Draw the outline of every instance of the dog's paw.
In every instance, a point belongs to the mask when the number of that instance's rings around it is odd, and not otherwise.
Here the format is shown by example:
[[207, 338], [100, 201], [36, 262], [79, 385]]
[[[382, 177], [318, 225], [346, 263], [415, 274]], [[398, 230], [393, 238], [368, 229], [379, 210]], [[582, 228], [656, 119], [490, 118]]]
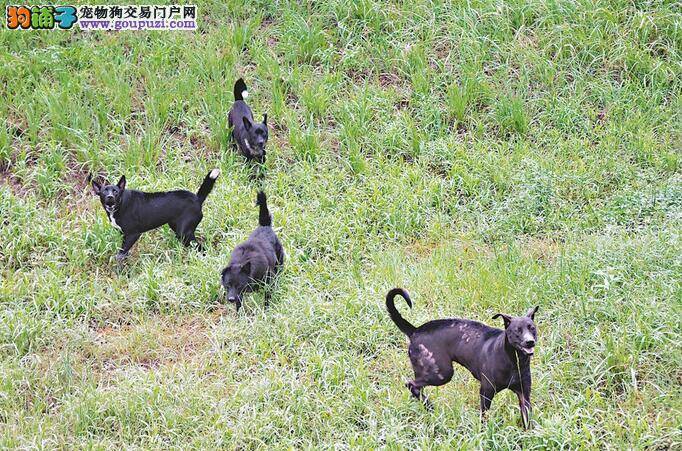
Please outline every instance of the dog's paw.
[[127, 258], [128, 254], [119, 252], [115, 256], [116, 261], [120, 263], [122, 262]]

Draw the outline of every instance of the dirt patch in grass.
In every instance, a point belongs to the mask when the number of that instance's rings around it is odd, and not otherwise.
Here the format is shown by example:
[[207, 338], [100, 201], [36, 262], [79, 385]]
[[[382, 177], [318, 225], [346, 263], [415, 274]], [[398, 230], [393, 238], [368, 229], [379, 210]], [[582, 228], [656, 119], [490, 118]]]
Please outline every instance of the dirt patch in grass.
[[[450, 59], [453, 49], [451, 44], [452, 40], [443, 40], [436, 43], [433, 50], [435, 54], [437, 61], [441, 61], [447, 67], [451, 67]], [[434, 70], [438, 69], [436, 62], [432, 59], [430, 59], [429, 64]]]
[[[454, 237], [444, 237], [436, 239], [427, 237], [423, 239], [414, 241], [405, 246], [405, 253], [418, 258], [426, 258], [439, 251], [446, 250], [457, 253], [461, 252], [462, 256], [461, 260], [467, 260], [469, 254], [475, 255], [484, 258], [494, 258], [496, 254], [506, 252], [510, 248], [506, 245], [497, 248], [490, 244], [470, 242], [464, 242], [452, 243], [459, 241]], [[554, 263], [560, 252], [561, 242], [553, 238], [545, 238], [528, 237], [519, 241], [514, 245], [524, 258], [540, 261], [544, 263]]]
[[178, 364], [195, 362], [205, 357], [211, 350], [210, 330], [224, 311], [218, 309], [211, 314], [186, 316], [181, 318], [173, 318], [161, 315], [153, 316], [141, 322], [131, 322], [90, 328], [85, 336], [75, 342], [67, 338], [63, 342], [53, 344], [40, 359], [41, 371], [47, 371], [67, 358], [72, 366], [90, 374], [99, 382], [106, 384], [121, 373], [133, 370], [149, 371]]
[[7, 122], [8, 127], [11, 135], [18, 138], [25, 134], [28, 129], [28, 122], [25, 116], [22, 115], [11, 108], [8, 113]]
[[426, 240], [421, 240], [415, 241], [407, 245], [405, 249], [406, 254], [421, 258], [430, 256], [434, 251], [445, 246], [445, 242], [441, 241], [435, 241], [431, 239]]
[[544, 237], [529, 237], [521, 242], [522, 253], [524, 257], [538, 260], [547, 263], [554, 263], [559, 252], [560, 244], [558, 241], [552, 238]]
[[[133, 87], [131, 94], [130, 115], [125, 118], [120, 138], [120, 142], [122, 145], [126, 144], [125, 136], [136, 133], [140, 129], [144, 129], [144, 116], [146, 115], [145, 104], [145, 99], [148, 99], [144, 82], [141, 78], [136, 78], [132, 80]], [[142, 62], [138, 62], [138, 64], [142, 64]]]
[[183, 149], [182, 158], [185, 162], [189, 162], [195, 159], [209, 160], [216, 157], [213, 152], [217, 150], [211, 147], [210, 140], [210, 130], [205, 126], [201, 132], [191, 130], [184, 124], [170, 126], [165, 130], [166, 136], [162, 148], [162, 155], [158, 162], [157, 166], [163, 165], [166, 160], [166, 150], [169, 145]]
[[383, 88], [387, 88], [393, 86], [398, 87], [402, 86], [402, 80], [396, 73], [381, 72], [378, 77], [380, 86]]
[[363, 85], [370, 79], [372, 74], [370, 70], [365, 68], [350, 68], [345, 72], [351, 81], [356, 85]]
[[[10, 161], [0, 161], [0, 185], [6, 185], [16, 197], [27, 198], [34, 190], [30, 187], [24, 185], [21, 178], [14, 174], [11, 168], [15, 163], [15, 156], [11, 155]], [[31, 166], [35, 164], [35, 159], [31, 157], [27, 157], [27, 163]]]
[[403, 109], [408, 109], [410, 105], [410, 103], [408, 99], [399, 99], [395, 104], [395, 109], [398, 111], [405, 110]]
[[93, 176], [88, 171], [83, 164], [79, 164], [74, 160], [69, 160], [66, 164], [67, 171], [63, 179], [64, 184], [68, 187], [73, 194], [81, 196], [88, 190], [88, 187]]
[[279, 44], [279, 40], [274, 36], [270, 35], [266, 40], [266, 41], [268, 48], [274, 51], [278, 45]]
[[155, 316], [142, 323], [120, 326], [106, 326], [92, 331], [92, 341], [83, 348], [83, 356], [94, 370], [103, 375], [118, 368], [137, 367], [148, 369], [193, 360], [196, 356], [205, 352], [211, 347], [207, 334], [214, 322], [215, 316], [190, 316], [174, 320], [164, 316]]
[[13, 174], [10, 169], [10, 165], [6, 163], [0, 163], [0, 185], [4, 185], [8, 186], [14, 195], [20, 197], [26, 197], [30, 192], [30, 190], [26, 189], [22, 183], [20, 179]]
[[516, 40], [522, 48], [527, 48], [537, 50], [539, 47], [539, 42], [538, 38], [532, 30], [525, 29], [523, 33], [517, 33]]

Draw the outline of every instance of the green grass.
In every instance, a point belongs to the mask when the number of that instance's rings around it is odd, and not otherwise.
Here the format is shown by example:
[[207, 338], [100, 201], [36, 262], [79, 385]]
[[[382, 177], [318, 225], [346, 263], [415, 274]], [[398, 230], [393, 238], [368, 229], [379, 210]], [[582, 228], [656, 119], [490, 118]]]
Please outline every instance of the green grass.
[[[577, 1], [444, 2], [412, 1], [244, 2], [199, 1], [199, 32], [0, 32], [0, 370], [0, 448], [295, 448], [670, 449], [682, 446], [682, 46], [681, 8], [675, 2]], [[538, 304], [539, 347], [533, 362], [533, 429], [522, 430], [513, 393], [496, 396], [487, 424], [478, 420], [477, 382], [459, 366], [450, 385], [428, 391], [436, 410], [427, 413], [402, 385], [411, 375], [404, 338], [385, 313], [382, 296], [394, 285], [408, 288], [416, 304], [405, 316], [414, 323], [455, 315], [487, 322], [495, 312], [519, 314]], [[229, 150], [226, 118], [236, 77], [247, 80], [255, 115], [268, 114], [271, 128], [265, 188], [288, 259], [269, 309], [263, 308], [262, 294], [249, 296], [240, 315], [213, 302], [229, 251], [256, 226], [255, 183], [243, 161]], [[194, 189], [213, 166], [224, 171], [206, 203], [198, 234], [208, 242], [206, 255], [184, 249], [167, 227], [142, 236], [123, 271], [117, 271], [112, 258], [121, 241], [85, 182], [88, 173], [107, 175], [111, 181], [126, 173], [129, 187], [145, 190]]]

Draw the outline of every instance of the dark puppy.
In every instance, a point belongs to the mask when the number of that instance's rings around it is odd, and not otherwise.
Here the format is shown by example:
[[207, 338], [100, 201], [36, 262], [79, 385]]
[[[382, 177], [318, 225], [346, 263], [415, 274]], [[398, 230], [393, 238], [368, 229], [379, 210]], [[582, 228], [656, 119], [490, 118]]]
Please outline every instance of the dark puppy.
[[255, 160], [261, 163], [265, 162], [265, 148], [268, 138], [267, 114], [264, 114], [262, 123], [254, 123], [252, 112], [250, 108], [244, 100], [248, 95], [247, 88], [245, 82], [241, 78], [234, 84], [234, 91], [235, 101], [228, 115], [228, 121], [229, 125], [232, 129], [232, 135], [241, 153], [249, 160]]
[[212, 189], [220, 173], [219, 169], [213, 169], [205, 178], [196, 194], [183, 190], [164, 192], [147, 193], [139, 191], [126, 189], [126, 180], [124, 175], [115, 186], [107, 183], [101, 184], [93, 180], [94, 193], [99, 196], [102, 204], [112, 225], [121, 231], [124, 236], [121, 249], [115, 257], [120, 261], [125, 258], [131, 248], [143, 232], [168, 224], [185, 246], [189, 246], [192, 241], [196, 241], [195, 230], [202, 218], [202, 204]]
[[258, 192], [256, 203], [259, 207], [259, 225], [246, 241], [236, 246], [232, 253], [229, 265], [222, 270], [221, 281], [226, 293], [227, 301], [235, 303], [237, 312], [241, 306], [243, 293], [254, 291], [259, 286], [265, 283], [265, 306], [269, 304], [270, 294], [267, 284], [279, 271], [284, 261], [284, 250], [272, 227], [271, 217], [267, 207], [266, 196], [263, 192]]
[[415, 398], [424, 400], [425, 405], [431, 406], [421, 390], [426, 386], [441, 386], [450, 381], [453, 375], [452, 361], [456, 362], [467, 368], [480, 383], [480, 407], [482, 417], [489, 408], [496, 393], [507, 388], [515, 392], [518, 398], [524, 427], [528, 428], [529, 420], [531, 385], [530, 358], [533, 354], [537, 336], [534, 317], [539, 307], [531, 308], [524, 317], [513, 317], [503, 314], [494, 314], [493, 319], [500, 317], [504, 320], [505, 330], [493, 328], [475, 321], [454, 318], [430, 321], [417, 328], [404, 319], [395, 308], [394, 297], [399, 294], [403, 297], [411, 309], [412, 303], [407, 291], [399, 288], [390, 290], [386, 297], [386, 305], [391, 318], [401, 331], [409, 337], [410, 341], [408, 352], [416, 378], [406, 384]]

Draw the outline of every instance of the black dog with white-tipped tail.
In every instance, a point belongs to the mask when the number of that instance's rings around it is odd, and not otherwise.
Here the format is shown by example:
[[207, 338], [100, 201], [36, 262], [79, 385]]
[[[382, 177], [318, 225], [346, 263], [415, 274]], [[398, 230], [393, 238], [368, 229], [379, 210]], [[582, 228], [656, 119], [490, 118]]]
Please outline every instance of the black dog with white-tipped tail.
[[185, 190], [148, 193], [134, 190], [126, 189], [126, 179], [123, 175], [116, 185], [105, 183], [101, 184], [94, 180], [92, 182], [94, 193], [99, 196], [102, 205], [112, 225], [121, 231], [124, 235], [121, 250], [116, 254], [116, 259], [120, 261], [126, 257], [131, 248], [144, 232], [154, 229], [167, 223], [186, 247], [195, 241], [200, 249], [203, 249], [196, 239], [195, 233], [196, 228], [202, 219], [202, 204], [212, 189], [220, 173], [219, 169], [213, 169], [206, 176], [196, 194]]
[[236, 246], [232, 253], [229, 265], [222, 270], [221, 281], [225, 290], [227, 302], [234, 303], [238, 312], [242, 303], [242, 294], [256, 290], [260, 285], [265, 285], [265, 306], [269, 304], [270, 297], [269, 282], [279, 272], [284, 261], [284, 253], [283, 248], [277, 236], [272, 228], [272, 221], [267, 205], [266, 195], [262, 191], [258, 193], [256, 203], [259, 207], [259, 225], [246, 241]]
[[401, 331], [409, 337], [408, 353], [415, 375], [414, 380], [407, 382], [406, 386], [415, 398], [423, 400], [426, 406], [431, 407], [422, 391], [425, 386], [441, 386], [450, 381], [454, 373], [452, 362], [456, 362], [467, 368], [480, 383], [480, 407], [482, 417], [489, 408], [496, 393], [508, 388], [517, 394], [524, 427], [529, 428], [531, 382], [530, 359], [533, 354], [537, 336], [536, 328], [533, 319], [539, 307], [531, 308], [524, 317], [513, 317], [503, 314], [494, 314], [493, 319], [500, 317], [504, 320], [505, 330], [497, 329], [475, 321], [455, 318], [430, 321], [417, 328], [402, 317], [394, 306], [394, 296], [401, 295], [411, 309], [412, 303], [408, 293], [404, 289], [394, 288], [386, 295], [386, 305], [391, 318]]
[[264, 114], [262, 123], [254, 123], [252, 111], [245, 101], [248, 93], [245, 81], [241, 78], [236, 81], [234, 88], [234, 93], [235, 101], [228, 115], [228, 123], [232, 130], [232, 136], [240, 152], [249, 160], [255, 160], [261, 163], [265, 162], [265, 148], [268, 138], [267, 114]]

